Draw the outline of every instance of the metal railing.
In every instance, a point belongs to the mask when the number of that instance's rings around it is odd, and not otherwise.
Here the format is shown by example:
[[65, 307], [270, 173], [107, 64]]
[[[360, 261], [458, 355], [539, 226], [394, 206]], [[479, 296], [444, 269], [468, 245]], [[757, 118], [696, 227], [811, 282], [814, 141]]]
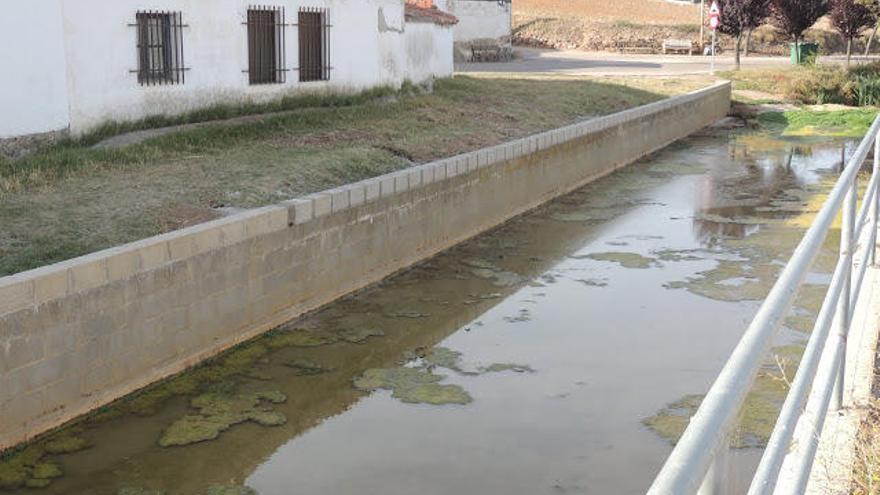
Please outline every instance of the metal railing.
[[[771, 494], [802, 494], [806, 488], [826, 414], [830, 410], [840, 410], [843, 401], [846, 339], [867, 266], [874, 263], [878, 222], [880, 167], [880, 116], [878, 116], [845, 167], [830, 194], [776, 282], [648, 491], [648, 495], [719, 495], [727, 492], [727, 456], [730, 436], [737, 424], [738, 416], [776, 334], [838, 214], [842, 210], [840, 258], [833, 273], [829, 287], [794, 379], [749, 490], [748, 495]], [[873, 145], [874, 149], [873, 173], [864, 195], [860, 211], [856, 214], [858, 196], [857, 177]], [[784, 463], [788, 476], [784, 484], [777, 483]], [[868, 242], [859, 243], [866, 225]]]

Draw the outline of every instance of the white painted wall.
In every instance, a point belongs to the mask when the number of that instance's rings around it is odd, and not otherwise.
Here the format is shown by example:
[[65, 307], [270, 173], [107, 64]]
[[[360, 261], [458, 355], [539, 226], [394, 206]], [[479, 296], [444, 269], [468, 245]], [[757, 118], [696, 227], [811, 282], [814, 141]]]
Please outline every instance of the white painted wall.
[[68, 108], [64, 67], [63, 36], [60, 0], [8, 0], [3, 3], [3, 12], [0, 16], [0, 75], [0, 139], [66, 129], [68, 125]]
[[434, 0], [437, 7], [456, 16], [459, 21], [454, 30], [454, 42], [468, 42], [473, 40], [490, 38], [499, 39], [503, 38], [510, 39], [512, 28], [512, 10], [511, 3], [507, 2], [501, 4], [496, 0]]
[[[154, 115], [174, 115], [221, 103], [259, 102], [298, 92], [354, 92], [377, 86], [399, 86], [405, 80], [420, 82], [438, 76], [451, 76], [451, 30], [434, 24], [404, 23], [404, 0], [277, 0], [267, 5], [286, 8], [286, 23], [296, 24], [299, 7], [320, 7], [329, 9], [330, 34], [329, 49], [332, 70], [329, 81], [299, 83], [298, 71], [290, 71], [285, 84], [248, 85], [248, 61], [246, 15], [252, 0], [31, 0], [10, 2], [11, 14], [0, 17], [0, 57], [5, 67], [18, 67], [22, 70], [6, 71], [0, 81], [0, 138], [48, 131], [69, 126], [72, 134], [81, 135], [109, 121], [131, 121]], [[138, 85], [136, 37], [135, 16], [138, 10], [180, 11], [187, 26], [183, 30], [185, 84], [146, 86]], [[298, 27], [286, 27], [286, 68], [298, 68]], [[40, 29], [34, 29], [33, 19], [40, 19]], [[406, 34], [412, 24], [412, 37]]]
[[432, 23], [422, 22], [411, 22], [406, 24], [405, 46], [407, 65], [406, 73], [410, 80], [417, 83], [437, 77], [451, 77], [454, 71], [453, 50], [453, 26], [444, 26]]

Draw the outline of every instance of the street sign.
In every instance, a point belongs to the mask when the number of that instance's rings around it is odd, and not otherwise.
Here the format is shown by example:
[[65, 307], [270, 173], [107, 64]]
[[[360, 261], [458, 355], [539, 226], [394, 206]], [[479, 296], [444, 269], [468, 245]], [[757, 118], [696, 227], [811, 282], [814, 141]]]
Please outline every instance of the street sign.
[[713, 1], [710, 8], [709, 13], [709, 22], [710, 26], [713, 30], [717, 30], [720, 24], [720, 19], [721, 13], [717, 1]]

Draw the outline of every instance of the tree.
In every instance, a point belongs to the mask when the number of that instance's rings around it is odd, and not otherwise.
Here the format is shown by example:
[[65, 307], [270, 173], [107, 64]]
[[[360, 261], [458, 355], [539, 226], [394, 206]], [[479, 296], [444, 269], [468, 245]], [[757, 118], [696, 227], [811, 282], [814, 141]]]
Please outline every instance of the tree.
[[719, 0], [719, 8], [721, 12], [719, 31], [736, 38], [735, 51], [735, 66], [738, 71], [741, 65], [740, 56], [743, 37], [753, 29], [761, 25], [768, 16], [770, 7], [770, 0]]
[[[830, 7], [830, 0], [772, 0], [772, 17], [775, 25], [792, 39], [795, 44], [799, 44], [803, 37], [803, 33], [814, 24], [821, 17], [827, 13]], [[800, 54], [799, 48], [796, 53]]]
[[833, 0], [831, 10], [831, 21], [833, 25], [846, 40], [847, 65], [849, 67], [852, 50], [852, 43], [853, 39], [860, 35], [861, 31], [866, 28], [874, 25], [876, 18], [869, 8], [855, 0]]

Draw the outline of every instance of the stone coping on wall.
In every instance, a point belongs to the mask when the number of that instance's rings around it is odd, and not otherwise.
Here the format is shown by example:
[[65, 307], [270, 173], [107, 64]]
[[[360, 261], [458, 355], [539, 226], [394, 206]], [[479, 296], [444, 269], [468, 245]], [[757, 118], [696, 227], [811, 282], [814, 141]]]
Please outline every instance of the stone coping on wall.
[[713, 92], [729, 89], [730, 82], [723, 81], [702, 89], [620, 112], [536, 134], [498, 145], [462, 154], [283, 202], [279, 204], [250, 210], [227, 217], [16, 274], [0, 278], [0, 316], [47, 303], [158, 268], [164, 265], [219, 248], [233, 245], [248, 239], [309, 222], [331, 214], [390, 196], [402, 193], [479, 169], [493, 166], [634, 120], [697, 100]]

